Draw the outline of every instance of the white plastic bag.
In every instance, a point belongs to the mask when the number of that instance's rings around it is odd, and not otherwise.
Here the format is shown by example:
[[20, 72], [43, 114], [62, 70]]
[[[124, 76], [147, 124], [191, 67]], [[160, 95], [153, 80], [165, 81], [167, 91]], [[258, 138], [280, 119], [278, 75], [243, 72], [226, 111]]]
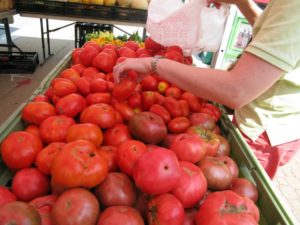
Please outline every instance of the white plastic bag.
[[226, 20], [229, 12], [229, 6], [224, 4], [218, 9], [214, 7], [207, 7], [207, 0], [186, 0], [184, 4], [181, 0], [151, 0], [148, 9], [148, 15], [146, 27], [147, 32], [148, 32], [153, 40], [165, 46], [178, 45], [184, 50], [185, 55], [189, 55], [192, 53], [198, 53], [204, 51], [208, 51], [213, 52], [217, 51], [221, 43]]

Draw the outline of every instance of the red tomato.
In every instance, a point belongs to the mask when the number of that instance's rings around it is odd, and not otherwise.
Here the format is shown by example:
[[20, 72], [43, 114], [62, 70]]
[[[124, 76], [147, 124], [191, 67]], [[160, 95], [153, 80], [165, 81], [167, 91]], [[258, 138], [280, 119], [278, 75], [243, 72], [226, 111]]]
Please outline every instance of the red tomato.
[[197, 135], [192, 135], [183, 133], [178, 135], [177, 135], [170, 145], [170, 150], [172, 150], [177, 156], [180, 161], [188, 161], [194, 163], [199, 162], [204, 157], [206, 153], [206, 149], [204, 141]]
[[151, 51], [151, 52], [155, 52], [162, 49], [163, 47], [163, 46], [156, 42], [150, 37], [147, 37], [144, 42], [145, 44], [145, 48]]
[[187, 101], [189, 105], [189, 108], [191, 112], [199, 112], [199, 111], [201, 107], [201, 105], [197, 97], [189, 92], [185, 92], [181, 95], [181, 99], [183, 99]]
[[25, 106], [22, 110], [22, 114], [21, 116], [24, 121], [28, 123], [38, 125], [45, 119], [51, 116], [57, 115], [56, 114], [55, 107], [51, 104], [47, 102], [29, 102], [29, 103], [25, 105]]
[[80, 73], [76, 70], [72, 68], [67, 68], [60, 72], [59, 77], [63, 78], [68, 79], [74, 82], [80, 78]]
[[15, 201], [7, 204], [0, 208], [0, 218], [1, 224], [5, 225], [10, 224], [14, 224], [23, 225], [27, 224], [32, 225], [41, 225], [41, 220], [40, 216], [36, 210], [31, 206], [28, 203], [19, 201]]
[[142, 98], [140, 93], [133, 93], [128, 99], [127, 101], [129, 106], [132, 108], [134, 108], [139, 107], [139, 109], [142, 105]]
[[178, 134], [184, 132], [190, 125], [190, 121], [186, 117], [180, 116], [182, 117], [178, 117], [174, 118], [168, 122], [167, 127], [168, 127], [168, 131], [172, 133], [176, 133]]
[[85, 77], [80, 77], [79, 79], [74, 82], [80, 94], [84, 95], [85, 96], [89, 94], [90, 92], [90, 85], [91, 81], [87, 80], [89, 79]]
[[18, 200], [25, 201], [27, 202], [32, 200], [33, 199], [41, 196], [46, 195], [50, 192], [50, 182], [49, 177], [44, 174], [37, 169], [35, 168], [25, 168], [18, 171], [13, 178], [12, 183], [12, 189], [13, 193], [17, 196]]
[[54, 204], [58, 198], [58, 196], [54, 194], [50, 195], [48, 195], [36, 198], [29, 202], [29, 204], [35, 208], [39, 214], [41, 218], [41, 225], [54, 225], [52, 222], [51, 218], [51, 214], [52, 210]]
[[75, 124], [70, 127], [67, 131], [67, 139], [66, 137], [67, 142], [71, 142], [77, 140], [87, 140], [91, 142], [96, 146], [100, 146], [102, 143], [103, 139], [103, 135], [102, 131], [97, 125], [90, 123], [82, 123], [80, 124]]
[[94, 57], [93, 62], [93, 66], [99, 69], [104, 72], [109, 73], [107, 72], [112, 72], [113, 68], [115, 64], [115, 60], [113, 56], [104, 52], [103, 53], [101, 52]]
[[169, 97], [167, 96], [172, 97], [176, 99], [179, 100], [181, 96], [181, 90], [179, 88], [175, 87], [171, 87], [167, 88], [165, 92], [165, 96], [167, 97]]
[[87, 67], [92, 65], [94, 59], [99, 52], [95, 47], [91, 46], [87, 46], [83, 47], [81, 52], [80, 53], [79, 57], [81, 64]]
[[90, 89], [91, 93], [106, 92], [108, 91], [108, 88], [107, 81], [101, 78], [95, 78], [97, 79], [93, 79], [90, 84]]
[[116, 123], [115, 112], [115, 111], [112, 106], [109, 105], [104, 103], [97, 103], [99, 104], [94, 104], [87, 107], [83, 110], [80, 116], [80, 122], [83, 123], [93, 123], [97, 125], [101, 128], [108, 128], [112, 127]]
[[107, 208], [101, 213], [97, 225], [144, 225], [144, 222], [141, 216], [137, 210], [131, 207], [127, 206], [112, 206]]
[[170, 121], [171, 117], [170, 113], [162, 106], [158, 104], [154, 104], [150, 107], [149, 111], [154, 113], [161, 117], [165, 124], [166, 124]]
[[132, 176], [134, 168], [136, 162], [140, 157], [147, 149], [146, 145], [142, 142], [135, 140], [127, 140], [121, 144], [117, 149], [117, 152], [116, 157], [117, 163], [121, 171], [125, 173], [130, 176]]
[[137, 55], [135, 51], [130, 48], [126, 47], [121, 47], [118, 52], [120, 57], [133, 58], [137, 58]]
[[[90, 80], [96, 79], [95, 78], [96, 74], [100, 73], [99, 72], [99, 71], [96, 67], [90, 66], [91, 67], [87, 67], [83, 70], [81, 75], [83, 76], [81, 77], [84, 77]], [[104, 76], [105, 78], [105, 75]]]
[[56, 109], [57, 114], [61, 115], [65, 115], [70, 117], [74, 117], [78, 115], [87, 105], [87, 103], [84, 97], [81, 95], [74, 93], [65, 96], [58, 100], [55, 107]]
[[40, 94], [36, 95], [32, 101], [35, 102], [49, 102], [49, 98], [45, 95], [43, 94]]
[[50, 175], [51, 173], [51, 166], [54, 158], [57, 154], [63, 147], [66, 144], [63, 142], [53, 142], [48, 145], [39, 152], [36, 158], [35, 164], [38, 169], [45, 174]]
[[184, 62], [184, 58], [182, 54], [177, 51], [171, 50], [169, 51], [167, 51], [165, 55], [165, 57], [171, 60], [172, 60], [182, 63]]
[[256, 205], [250, 199], [242, 197], [232, 191], [228, 190], [226, 191], [222, 191], [211, 193], [206, 199], [199, 209], [196, 215], [195, 220], [197, 225], [203, 224], [207, 224], [212, 225], [219, 224], [252, 225], [257, 225], [259, 221], [259, 211]]
[[166, 97], [164, 101], [163, 105], [168, 111], [171, 115], [172, 118], [177, 117], [183, 116], [182, 115], [182, 113], [181, 108], [179, 104], [179, 101], [174, 98], [169, 96], [170, 97]]
[[190, 162], [184, 161], [180, 161], [182, 162], [179, 162], [181, 169], [181, 177], [179, 182], [175, 188], [173, 189], [171, 193], [181, 202], [184, 208], [191, 208], [195, 206], [202, 198], [206, 192], [207, 188], [207, 181], [203, 173], [199, 167], [194, 164]]
[[189, 117], [189, 119], [191, 123], [192, 126], [199, 126], [205, 128], [203, 129], [213, 130], [216, 124], [215, 119], [214, 121], [213, 117], [208, 114], [204, 113], [192, 113]]
[[144, 91], [141, 93], [142, 97], [142, 107], [144, 111], [148, 111], [152, 105], [157, 103], [156, 100], [155, 94], [154, 93], [156, 92], [150, 91]]
[[39, 127], [36, 125], [31, 124], [27, 126], [26, 127], [24, 130], [25, 131], [33, 134], [39, 137]]
[[228, 167], [232, 175], [232, 178], [237, 178], [239, 175], [239, 168], [235, 160], [234, 161], [231, 157], [227, 156], [217, 156], [215, 157], [225, 163]]
[[256, 186], [246, 178], [234, 178], [232, 181], [229, 189], [233, 191], [239, 195], [243, 197], [246, 197], [250, 199], [255, 203], [257, 202], [259, 194]]
[[122, 101], [130, 97], [135, 89], [136, 85], [136, 82], [132, 80], [128, 79], [123, 79], [122, 81], [115, 86], [114, 87], [112, 91], [112, 95], [117, 99], [121, 101]]
[[97, 150], [98, 154], [103, 158], [105, 159], [108, 165], [108, 171], [111, 172], [115, 172], [119, 170], [118, 167], [116, 159], [116, 155], [117, 149], [115, 146], [110, 146], [106, 145], [108, 146], [100, 146]]
[[75, 122], [73, 118], [65, 116], [66, 115], [60, 115], [56, 116], [53, 116], [49, 117], [42, 122], [39, 129], [41, 139], [45, 142], [47, 143], [58, 142], [65, 142], [68, 128], [75, 124]]
[[135, 203], [136, 199], [136, 191], [135, 186], [132, 180], [125, 174], [121, 172], [113, 172], [109, 173], [105, 180], [94, 189], [94, 193], [101, 205], [105, 207], [114, 206], [120, 206], [122, 205], [131, 206]]
[[116, 50], [115, 50], [111, 48], [105, 48], [100, 52], [109, 54], [115, 59], [113, 60], [117, 60], [118, 56]]
[[141, 82], [141, 85], [144, 91], [157, 91], [158, 83], [156, 79], [151, 75], [148, 75], [144, 77]]
[[135, 113], [133, 109], [125, 103], [123, 102], [117, 102], [113, 104], [114, 109], [120, 113], [122, 117], [125, 121], [129, 121]]
[[22, 131], [16, 131], [10, 133], [3, 141], [1, 145], [1, 156], [3, 161], [8, 168], [12, 170], [16, 170], [28, 167], [32, 165], [38, 153], [43, 147], [41, 139], [37, 136], [28, 132]]
[[232, 175], [230, 170], [224, 161], [221, 160], [215, 157], [209, 156], [205, 156], [198, 164], [198, 165], [204, 174], [207, 180], [208, 184], [208, 188], [212, 190], [219, 191], [227, 189], [230, 185], [232, 181]]
[[83, 48], [85, 48], [87, 46], [91, 46], [95, 48], [96, 48], [96, 49], [99, 53], [102, 49], [99, 44], [95, 41], [87, 41], [87, 43], [86, 41], [82, 47]]
[[131, 139], [131, 135], [128, 127], [124, 124], [119, 123], [117, 124], [116, 124], [112, 127], [105, 130], [104, 133], [104, 143], [105, 145], [118, 146], [127, 140]]
[[171, 45], [173, 46], [168, 46], [166, 50], [167, 52], [174, 51], [178, 52], [179, 54], [183, 55], [183, 51], [181, 47], [176, 45]]
[[123, 46], [127, 47], [133, 50], [133, 51], [137, 51], [139, 47], [138, 43], [134, 41], [129, 40], [127, 41], [124, 43], [123, 42]]
[[179, 102], [179, 105], [181, 109], [182, 116], [187, 117], [188, 117], [190, 113], [189, 108], [188, 102], [185, 100], [181, 99], [177, 102]]
[[178, 183], [180, 179], [180, 166], [175, 153], [164, 148], [160, 147], [156, 147], [143, 153], [139, 158], [136, 163], [133, 172], [133, 176], [136, 186], [144, 192], [148, 194], [154, 195], [166, 193], [174, 189]]
[[112, 97], [110, 93], [92, 93], [94, 94], [89, 94], [86, 98], [88, 106], [89, 105], [100, 103], [103, 103], [110, 104], [112, 100]]
[[92, 193], [85, 189], [81, 188], [75, 188], [68, 190], [61, 194], [55, 203], [53, 207], [51, 216], [53, 225], [63, 224], [61, 225], [95, 225], [99, 216], [100, 208], [99, 204], [96, 197]]
[[210, 110], [212, 114], [214, 119], [216, 120], [214, 121], [218, 121], [220, 118], [222, 114], [221, 110], [216, 106], [210, 103], [205, 103], [204, 102], [203, 107]]
[[62, 97], [72, 93], [76, 93], [77, 92], [77, 88], [75, 84], [70, 80], [63, 78], [55, 78], [52, 86], [53, 88], [53, 94], [59, 97]]
[[72, 55], [72, 60], [73, 64], [77, 64], [81, 62], [80, 61], [79, 57], [80, 53], [82, 50], [81, 48], [75, 48], [74, 50], [73, 48]]
[[0, 186], [0, 208], [6, 204], [10, 202], [13, 202], [17, 200], [17, 199], [16, 195], [7, 188], [8, 187]]
[[168, 193], [156, 196], [149, 201], [147, 206], [148, 210], [147, 214], [148, 222], [149, 225], [163, 224], [166, 225], [182, 225], [185, 217], [184, 209], [181, 203], [174, 195]]
[[79, 63], [78, 64], [74, 64], [70, 67], [72, 68], [79, 72], [81, 74], [86, 67], [83, 65]]
[[89, 141], [85, 140], [77, 140], [66, 144], [63, 148], [57, 155], [54, 159], [52, 165], [51, 170], [52, 174], [52, 178], [55, 183], [67, 187], [83, 187], [90, 188], [94, 187], [103, 181], [107, 175], [108, 171], [108, 167], [107, 163], [98, 153], [95, 145]]

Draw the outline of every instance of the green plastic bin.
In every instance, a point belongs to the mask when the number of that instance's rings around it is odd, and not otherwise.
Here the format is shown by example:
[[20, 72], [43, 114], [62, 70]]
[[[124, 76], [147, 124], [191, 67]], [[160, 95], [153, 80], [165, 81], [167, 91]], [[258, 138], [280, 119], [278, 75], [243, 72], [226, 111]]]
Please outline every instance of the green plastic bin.
[[[260, 225], [296, 225], [297, 223], [295, 218], [287, 209], [274, 187], [268, 176], [252, 152], [239, 131], [232, 123], [224, 108], [220, 106], [223, 111], [222, 117], [220, 121], [220, 127], [224, 136], [229, 142], [231, 146], [231, 156], [235, 159], [239, 166], [241, 176], [247, 178], [255, 183], [256, 183], [259, 193], [259, 199], [257, 203], [260, 211]], [[44, 79], [41, 84], [28, 101], [21, 105], [19, 107], [6, 121], [0, 128], [0, 142], [11, 132], [17, 130], [24, 130], [24, 124], [21, 119], [21, 111], [25, 104], [33, 99], [37, 95], [43, 92], [49, 87], [51, 80], [55, 77], [64, 69], [70, 66], [71, 58], [71, 51]], [[9, 186], [11, 181], [12, 175], [6, 168], [0, 158], [0, 184], [3, 185]]]

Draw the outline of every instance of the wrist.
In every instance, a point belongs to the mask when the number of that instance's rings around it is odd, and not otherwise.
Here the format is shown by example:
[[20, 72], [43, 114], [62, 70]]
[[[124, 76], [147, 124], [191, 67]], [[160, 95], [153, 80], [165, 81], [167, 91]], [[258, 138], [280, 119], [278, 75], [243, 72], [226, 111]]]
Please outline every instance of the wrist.
[[163, 56], [156, 56], [152, 58], [151, 59], [150, 65], [152, 73], [156, 74], [157, 75], [159, 74], [158, 69], [158, 64], [160, 60], [164, 58]]

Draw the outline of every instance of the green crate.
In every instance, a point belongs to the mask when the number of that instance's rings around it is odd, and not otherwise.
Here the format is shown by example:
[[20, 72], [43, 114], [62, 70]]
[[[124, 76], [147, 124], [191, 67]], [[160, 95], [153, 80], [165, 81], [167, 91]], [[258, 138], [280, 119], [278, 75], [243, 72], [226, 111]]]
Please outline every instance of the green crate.
[[[240, 171], [240, 175], [254, 182], [257, 186], [259, 193], [259, 199], [257, 203], [260, 211], [260, 225], [293, 225], [297, 224], [296, 220], [293, 215], [289, 212], [277, 192], [268, 176], [252, 152], [239, 131], [232, 123], [227, 114], [224, 108], [220, 106], [223, 111], [222, 117], [220, 121], [220, 127], [224, 136], [230, 142], [232, 157], [238, 164]], [[24, 124], [21, 119], [21, 111], [25, 104], [33, 99], [37, 95], [44, 92], [50, 84], [51, 80], [55, 77], [64, 69], [70, 66], [71, 58], [71, 51], [46, 77], [38, 88], [28, 101], [21, 105], [19, 107], [6, 121], [0, 128], [0, 142], [12, 131], [24, 129]], [[0, 157], [0, 184], [3, 185], [9, 186], [12, 176], [3, 163]]]

